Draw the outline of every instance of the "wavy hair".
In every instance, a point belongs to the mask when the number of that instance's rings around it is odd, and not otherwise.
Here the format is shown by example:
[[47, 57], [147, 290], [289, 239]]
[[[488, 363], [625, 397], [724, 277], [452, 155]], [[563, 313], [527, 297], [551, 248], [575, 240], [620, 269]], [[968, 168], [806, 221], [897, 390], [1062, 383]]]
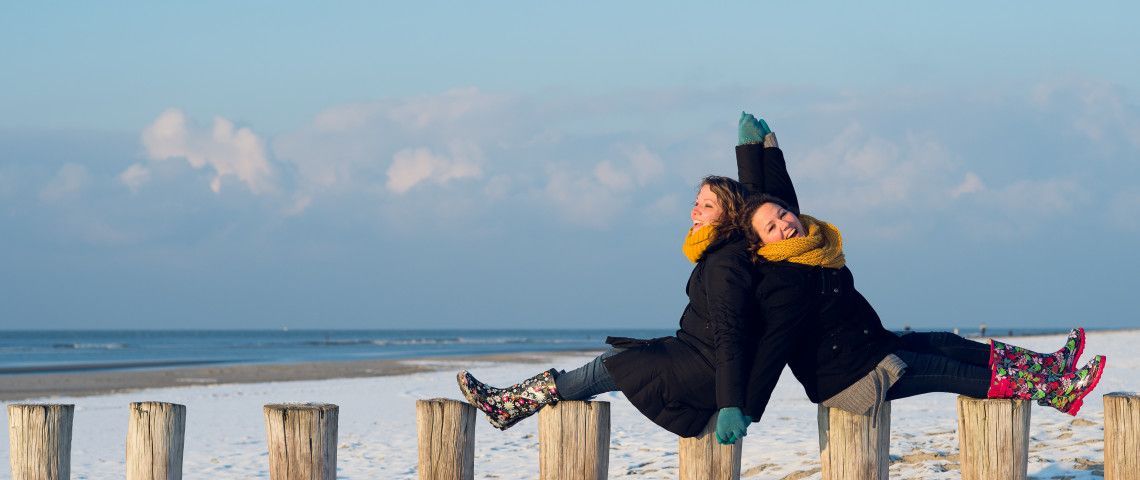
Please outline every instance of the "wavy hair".
[[698, 186], [698, 190], [707, 185], [715, 195], [723, 213], [723, 217], [717, 225], [716, 241], [726, 241], [735, 237], [741, 233], [740, 226], [740, 215], [745, 203], [743, 186], [737, 180], [722, 176], [710, 175], [703, 178]]
[[748, 250], [752, 253], [753, 261], [758, 262], [764, 261], [763, 257], [760, 257], [757, 250], [764, 245], [757, 232], [752, 228], [751, 221], [757, 210], [766, 203], [773, 203], [790, 212], [794, 211], [791, 206], [787, 202], [780, 198], [769, 194], [760, 194], [753, 197], [749, 198], [741, 209], [737, 222], [737, 229], [742, 232], [745, 239], [748, 245]]

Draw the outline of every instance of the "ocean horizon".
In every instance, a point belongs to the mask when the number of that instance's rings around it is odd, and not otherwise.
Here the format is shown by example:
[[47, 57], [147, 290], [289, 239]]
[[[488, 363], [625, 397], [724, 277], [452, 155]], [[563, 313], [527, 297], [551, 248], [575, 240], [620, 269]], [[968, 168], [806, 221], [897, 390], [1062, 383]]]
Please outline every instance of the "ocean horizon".
[[[675, 329], [420, 329], [414, 330], [356, 329], [140, 330], [0, 330], [0, 374], [32, 374], [185, 367], [197, 365], [267, 364], [412, 358], [548, 351], [563, 351], [604, 349], [606, 336], [652, 338], [675, 334]], [[1019, 336], [1064, 333], [1068, 329], [1050, 328], [989, 328], [986, 333], [992, 335]], [[965, 336], [982, 335], [978, 325], [971, 328], [918, 329], [925, 331], [956, 331]]]

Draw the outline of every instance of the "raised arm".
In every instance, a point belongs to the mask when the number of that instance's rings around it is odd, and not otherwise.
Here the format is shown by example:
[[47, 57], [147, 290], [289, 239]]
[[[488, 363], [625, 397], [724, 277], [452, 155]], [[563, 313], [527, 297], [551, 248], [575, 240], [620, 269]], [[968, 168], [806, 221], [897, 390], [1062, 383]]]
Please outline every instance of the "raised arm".
[[794, 213], [800, 214], [798, 200], [782, 151], [779, 148], [774, 135], [763, 120], [757, 120], [752, 115], [744, 113], [741, 118], [739, 128], [739, 144], [736, 148], [736, 153], [739, 181], [743, 184], [747, 197], [764, 193], [775, 196], [789, 203]]

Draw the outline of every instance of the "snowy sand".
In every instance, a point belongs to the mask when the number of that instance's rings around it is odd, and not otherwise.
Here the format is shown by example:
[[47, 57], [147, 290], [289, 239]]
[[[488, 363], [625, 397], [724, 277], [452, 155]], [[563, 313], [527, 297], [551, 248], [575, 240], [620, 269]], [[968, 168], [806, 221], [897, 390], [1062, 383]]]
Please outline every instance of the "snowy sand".
[[[453, 372], [464, 367], [491, 384], [507, 384], [543, 369], [533, 363], [449, 361], [432, 361], [445, 368], [441, 371], [382, 377], [151, 389], [111, 395], [45, 398], [32, 401], [76, 404], [72, 456], [72, 479], [120, 479], [124, 474], [124, 447], [130, 401], [169, 401], [188, 406], [184, 478], [268, 478], [262, 406], [268, 403], [313, 401], [339, 404], [338, 478], [350, 479], [414, 479], [417, 460], [414, 400], [435, 397], [459, 398]], [[1140, 331], [1090, 332], [1083, 361], [1098, 353], [1109, 355], [1108, 367], [1101, 382], [1076, 419], [1047, 408], [1033, 407], [1029, 472], [1032, 478], [1100, 479], [1103, 457], [1103, 393], [1140, 390]], [[798, 382], [785, 370], [763, 420], [751, 427], [743, 449], [742, 477], [750, 479], [819, 479], [816, 406], [807, 401]], [[892, 403], [891, 478], [958, 479], [955, 399], [951, 394], [929, 394]], [[643, 418], [618, 392], [597, 399], [612, 402], [610, 478], [677, 478], [676, 437]], [[481, 417], [476, 425], [475, 478], [534, 479], [538, 473], [536, 422], [532, 418], [503, 433], [494, 429]], [[1046, 352], [1059, 347], [1062, 336], [1012, 338], [1010, 342]], [[572, 369], [593, 358], [588, 354], [552, 355], [549, 366]], [[3, 429], [0, 452], [7, 457], [7, 431]], [[7, 469], [2, 470], [0, 479], [11, 478]]]

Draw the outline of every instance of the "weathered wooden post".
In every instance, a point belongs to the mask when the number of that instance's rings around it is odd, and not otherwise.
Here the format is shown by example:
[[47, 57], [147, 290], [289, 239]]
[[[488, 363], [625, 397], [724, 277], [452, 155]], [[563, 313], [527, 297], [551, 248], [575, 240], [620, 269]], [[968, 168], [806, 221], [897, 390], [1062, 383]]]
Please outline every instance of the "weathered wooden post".
[[742, 444], [743, 440], [731, 445], [720, 445], [716, 439], [715, 434], [717, 415], [714, 414], [705, 428], [698, 436], [690, 438], [680, 438], [678, 447], [679, 457], [679, 479], [684, 480], [738, 480], [740, 476]]
[[1105, 480], [1140, 480], [1140, 394], [1133, 392], [1115, 392], [1104, 395], [1104, 466]]
[[70, 478], [70, 457], [74, 404], [10, 404], [8, 408], [10, 448], [10, 467], [13, 480], [65, 480]]
[[126, 480], [181, 480], [186, 414], [186, 406], [160, 402], [132, 402], [130, 406], [130, 416], [126, 446]]
[[884, 480], [888, 479], [891, 408], [890, 402], [884, 402], [878, 409], [877, 419], [867, 415], [854, 414], [837, 408], [830, 408], [819, 405], [817, 411], [822, 479], [827, 480]]
[[275, 480], [336, 480], [336, 459], [338, 406], [333, 404], [305, 403], [301, 404], [272, 404], [264, 406], [270, 466], [270, 479]]
[[540, 480], [602, 480], [607, 479], [610, 430], [610, 404], [606, 402], [578, 401], [563, 401], [546, 407], [539, 412]]
[[960, 395], [957, 400], [959, 440], [962, 480], [989, 480], [996, 479], [1023, 480], [1027, 478], [1029, 433], [1031, 401], [1011, 399], [976, 399]]
[[476, 411], [474, 407], [464, 402], [443, 398], [416, 401], [416, 419], [418, 435], [418, 475], [421, 480], [470, 480], [474, 478], [474, 465], [475, 425]]

